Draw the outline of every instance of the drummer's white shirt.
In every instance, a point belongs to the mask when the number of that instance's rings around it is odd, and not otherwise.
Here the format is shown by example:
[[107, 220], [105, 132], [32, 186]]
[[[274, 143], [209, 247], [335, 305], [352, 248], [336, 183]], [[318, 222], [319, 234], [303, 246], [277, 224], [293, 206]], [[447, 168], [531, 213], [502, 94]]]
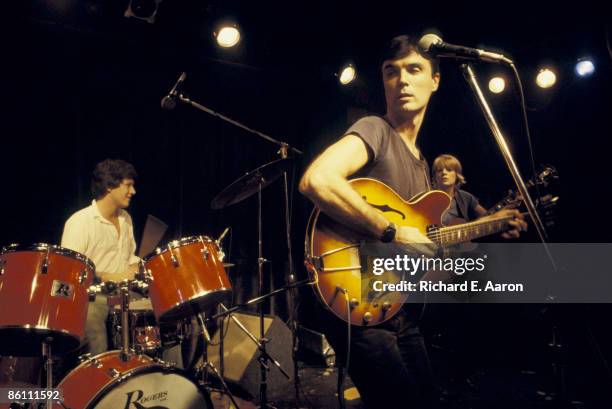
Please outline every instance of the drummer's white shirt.
[[139, 258], [135, 256], [136, 246], [133, 230], [133, 225], [131, 217], [127, 211], [121, 209], [118, 216], [119, 224], [119, 233], [114, 225], [103, 217], [100, 213], [95, 200], [93, 200], [91, 205], [74, 213], [65, 224], [60, 246], [76, 251], [85, 255], [93, 261], [97, 272], [112, 273], [121, 273], [131, 264], [139, 262]]

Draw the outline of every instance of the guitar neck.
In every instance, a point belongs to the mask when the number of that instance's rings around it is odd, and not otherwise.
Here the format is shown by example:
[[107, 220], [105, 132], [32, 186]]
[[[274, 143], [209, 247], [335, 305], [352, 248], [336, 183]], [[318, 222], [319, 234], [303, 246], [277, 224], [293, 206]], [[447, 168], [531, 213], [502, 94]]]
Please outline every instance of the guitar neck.
[[471, 222], [455, 226], [443, 227], [432, 231], [428, 233], [429, 238], [436, 243], [443, 246], [457, 244], [504, 231], [508, 229], [508, 222], [514, 218], [513, 216], [504, 216], [485, 220]]

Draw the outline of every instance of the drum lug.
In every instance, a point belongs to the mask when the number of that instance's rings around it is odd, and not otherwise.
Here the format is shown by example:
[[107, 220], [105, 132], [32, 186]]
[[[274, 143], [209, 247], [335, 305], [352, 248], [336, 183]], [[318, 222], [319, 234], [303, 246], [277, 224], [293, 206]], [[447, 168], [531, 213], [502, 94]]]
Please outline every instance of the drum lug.
[[95, 367], [96, 368], [101, 368], [103, 365], [101, 361], [95, 358], [92, 358], [91, 361], [91, 365]]
[[108, 371], [109, 376], [111, 376], [113, 378], [117, 378], [120, 374], [120, 372], [114, 368], [110, 368]]
[[83, 284], [87, 278], [88, 277], [88, 273], [86, 269], [84, 269], [80, 272], [79, 279], [79, 284]]
[[89, 301], [92, 302], [96, 301], [97, 293], [101, 291], [101, 287], [98, 285], [93, 285], [89, 287], [87, 291]]
[[6, 260], [2, 259], [0, 259], [0, 276], [4, 275], [5, 272]]
[[210, 251], [206, 248], [202, 248], [204, 249], [201, 249], [202, 256], [204, 260], [208, 260], [210, 253]]
[[50, 248], [47, 248], [47, 250], [41, 266], [41, 274], [46, 274], [48, 273], [49, 261]]
[[174, 267], [177, 268], [179, 267], [179, 263], [172, 250], [171, 244], [169, 242], [168, 247], [168, 248], [171, 260]]
[[158, 364], [167, 369], [175, 366], [175, 363], [171, 362], [165, 361], [159, 358], [154, 358], [154, 362]]
[[83, 363], [90, 360], [91, 358], [91, 353], [86, 353], [79, 356], [78, 355], [78, 359], [79, 363]]

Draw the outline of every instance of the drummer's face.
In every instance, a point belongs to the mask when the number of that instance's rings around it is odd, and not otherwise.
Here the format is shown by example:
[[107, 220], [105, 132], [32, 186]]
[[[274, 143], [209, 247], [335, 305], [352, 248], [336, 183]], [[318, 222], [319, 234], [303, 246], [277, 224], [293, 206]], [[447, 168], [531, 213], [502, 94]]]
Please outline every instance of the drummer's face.
[[116, 188], [110, 189], [109, 194], [113, 200], [114, 203], [120, 208], [126, 208], [129, 206], [132, 196], [136, 194], [135, 185], [135, 181], [132, 179], [123, 179], [120, 185]]

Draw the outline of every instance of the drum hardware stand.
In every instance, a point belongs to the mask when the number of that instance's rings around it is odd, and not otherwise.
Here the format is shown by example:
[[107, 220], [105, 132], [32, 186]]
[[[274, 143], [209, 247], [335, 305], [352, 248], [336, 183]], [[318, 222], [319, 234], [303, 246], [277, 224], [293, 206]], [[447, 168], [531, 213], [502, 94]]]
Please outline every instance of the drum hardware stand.
[[120, 287], [121, 303], [121, 330], [122, 350], [120, 354], [120, 357], [123, 362], [127, 362], [130, 357], [130, 350], [129, 346], [130, 342], [129, 335], [129, 290], [128, 283], [123, 283]]
[[[52, 349], [51, 344], [53, 341], [53, 337], [47, 337], [42, 344], [42, 355], [45, 360], [46, 380], [46, 388], [50, 390], [53, 388], [53, 368]], [[53, 409], [53, 399], [49, 398], [46, 402], [46, 409]]]
[[234, 313], [247, 308], [252, 305], [257, 304], [264, 300], [294, 288], [298, 288], [307, 285], [312, 285], [317, 282], [310, 279], [304, 279], [296, 282], [292, 284], [281, 287], [266, 294], [251, 299], [244, 303], [238, 304], [230, 308], [228, 308], [223, 312], [218, 313], [210, 317], [206, 318], [206, 321], [214, 320]]
[[[297, 354], [299, 347], [297, 334], [298, 326], [298, 321], [296, 315], [296, 307], [299, 294], [295, 288], [288, 290], [286, 299], [288, 312], [289, 325], [292, 336], [292, 349], [293, 371], [295, 399], [296, 408], [300, 408], [299, 384], [300, 384], [297, 360]], [[297, 278], [295, 273], [292, 254], [291, 233], [291, 215], [289, 201], [289, 187], [287, 171], [283, 171], [283, 194], [287, 251], [288, 273], [286, 284], [290, 285], [295, 283]], [[288, 145], [283, 143], [278, 152], [283, 160], [288, 158]]]
[[203, 313], [198, 313], [196, 317], [201, 330], [201, 333], [205, 341], [205, 344], [202, 358], [203, 362], [202, 366], [197, 370], [202, 372], [202, 384], [207, 384], [208, 373], [207, 369], [210, 368], [214, 373], [219, 380], [225, 392], [229, 397], [232, 403], [236, 409], [240, 409], [239, 405], [238, 405], [230, 391], [228, 386], [223, 377], [219, 372], [213, 363], [208, 360], [207, 347], [211, 342], [211, 338], [205, 325], [206, 320]]
[[[273, 406], [269, 405], [267, 395], [267, 372], [270, 368], [267, 364], [269, 355], [267, 354], [265, 346], [268, 341], [265, 337], [264, 320], [264, 304], [260, 302], [259, 309], [260, 342], [259, 352], [260, 352], [258, 360], [260, 365], [260, 379], [259, 402], [259, 408], [264, 409], [277, 409]], [[260, 298], [263, 294], [264, 289], [263, 264], [267, 261], [263, 256], [262, 221], [262, 188], [264, 181], [263, 177], [259, 178], [259, 187], [257, 193], [258, 204], [257, 208], [258, 242], [258, 270], [259, 292]]]

